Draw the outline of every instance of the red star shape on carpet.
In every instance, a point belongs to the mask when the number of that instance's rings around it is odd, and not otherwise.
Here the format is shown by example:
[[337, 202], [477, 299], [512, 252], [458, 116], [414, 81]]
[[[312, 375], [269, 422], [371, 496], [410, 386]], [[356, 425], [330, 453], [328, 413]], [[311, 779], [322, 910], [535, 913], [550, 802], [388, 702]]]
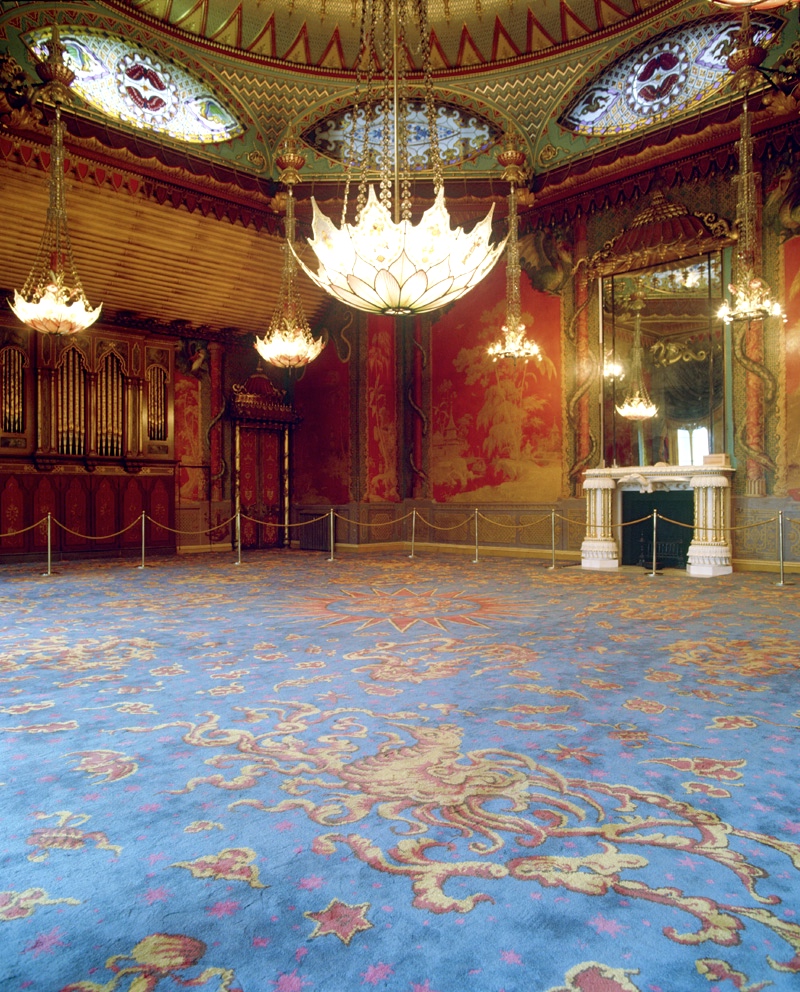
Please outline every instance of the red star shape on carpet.
[[355, 934], [361, 931], [368, 930], [373, 926], [366, 918], [366, 912], [370, 907], [370, 903], [351, 905], [334, 898], [323, 911], [315, 912], [304, 912], [306, 917], [315, 921], [316, 925], [310, 936], [314, 937], [332, 934], [338, 937], [347, 946]]

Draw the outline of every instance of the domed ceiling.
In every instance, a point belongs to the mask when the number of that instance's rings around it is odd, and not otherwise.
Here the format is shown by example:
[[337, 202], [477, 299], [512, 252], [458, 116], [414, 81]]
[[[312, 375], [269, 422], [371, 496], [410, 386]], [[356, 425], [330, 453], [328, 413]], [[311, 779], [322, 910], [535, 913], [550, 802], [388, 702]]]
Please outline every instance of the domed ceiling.
[[[360, 0], [64, 0], [58, 3], [0, 0], [0, 56], [9, 57], [35, 83], [35, 54], [56, 18], [78, 77], [66, 116], [73, 188], [68, 193], [70, 223], [88, 296], [122, 312], [135, 295], [137, 312], [218, 329], [261, 332], [274, 302], [281, 262], [279, 172], [275, 159], [289, 134], [300, 139], [306, 160], [297, 194], [300, 223], [308, 217], [307, 200], [339, 197], [342, 185], [342, 124], [355, 96]], [[607, 176], [654, 166], [660, 156], [691, 156], [709, 134], [713, 146], [735, 138], [737, 110], [724, 58], [724, 40], [735, 32], [739, 16], [707, 0], [428, 0], [434, 91], [451, 127], [453, 149], [443, 173], [451, 212], [459, 224], [476, 220], [495, 201], [501, 218], [506, 190], [495, 156], [503, 132], [512, 129], [521, 137], [539, 206], [608, 181]], [[22, 282], [42, 227], [49, 134], [41, 122], [3, 112], [0, 108], [0, 209], [19, 223], [0, 227], [0, 279], [7, 288]], [[773, 62], [798, 38], [798, 10], [792, 5], [757, 13]], [[304, 279], [304, 302], [311, 317], [322, 315], [327, 301]], [[105, 94], [90, 87], [104, 76]], [[419, 93], [421, 73], [410, 79]]]

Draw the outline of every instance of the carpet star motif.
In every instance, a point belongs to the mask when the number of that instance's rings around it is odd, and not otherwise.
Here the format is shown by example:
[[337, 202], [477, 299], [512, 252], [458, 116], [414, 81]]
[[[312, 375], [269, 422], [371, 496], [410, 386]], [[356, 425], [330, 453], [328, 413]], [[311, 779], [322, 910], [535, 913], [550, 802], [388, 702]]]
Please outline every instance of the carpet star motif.
[[310, 936], [314, 937], [332, 934], [338, 937], [347, 946], [356, 933], [370, 929], [374, 926], [366, 918], [366, 913], [370, 907], [371, 903], [364, 903], [355, 905], [344, 903], [337, 899], [333, 899], [324, 910], [317, 912], [304, 912], [305, 916], [314, 921], [316, 925]]
[[[359, 631], [386, 624], [403, 633], [419, 623], [445, 631], [452, 624], [488, 629], [492, 621], [502, 618], [507, 620], [528, 615], [522, 607], [518, 609], [491, 596], [459, 591], [441, 591], [437, 589], [418, 591], [403, 587], [392, 591], [375, 587], [364, 590], [344, 591], [342, 595], [309, 598], [297, 606], [303, 620], [314, 619], [322, 622], [325, 627], [356, 624]], [[333, 619], [329, 619], [331, 613], [340, 614]]]

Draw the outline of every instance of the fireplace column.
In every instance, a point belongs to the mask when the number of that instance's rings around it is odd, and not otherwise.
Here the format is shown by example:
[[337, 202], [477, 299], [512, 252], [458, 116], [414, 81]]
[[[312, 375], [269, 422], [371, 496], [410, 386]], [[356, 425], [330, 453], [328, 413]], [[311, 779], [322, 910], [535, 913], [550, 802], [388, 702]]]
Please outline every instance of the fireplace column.
[[693, 477], [690, 484], [694, 491], [694, 509], [695, 527], [693, 539], [689, 547], [687, 561], [687, 574], [693, 576], [708, 577], [732, 573], [730, 538], [728, 522], [730, 518], [730, 485], [727, 476], [711, 474]]
[[619, 567], [619, 557], [618, 546], [612, 532], [612, 502], [617, 484], [614, 479], [609, 477], [593, 477], [590, 469], [583, 484], [587, 510], [587, 524], [586, 535], [581, 547], [581, 563], [583, 568], [602, 569], [614, 569]]

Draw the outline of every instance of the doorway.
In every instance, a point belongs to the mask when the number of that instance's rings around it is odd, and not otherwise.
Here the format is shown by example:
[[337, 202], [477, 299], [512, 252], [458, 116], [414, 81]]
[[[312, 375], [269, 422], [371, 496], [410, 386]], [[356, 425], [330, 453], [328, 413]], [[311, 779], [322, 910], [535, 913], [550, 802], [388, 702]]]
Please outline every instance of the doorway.
[[241, 513], [241, 542], [243, 548], [255, 549], [283, 546], [283, 530], [281, 526], [283, 515], [282, 431], [256, 426], [239, 425], [239, 456], [238, 489]]

